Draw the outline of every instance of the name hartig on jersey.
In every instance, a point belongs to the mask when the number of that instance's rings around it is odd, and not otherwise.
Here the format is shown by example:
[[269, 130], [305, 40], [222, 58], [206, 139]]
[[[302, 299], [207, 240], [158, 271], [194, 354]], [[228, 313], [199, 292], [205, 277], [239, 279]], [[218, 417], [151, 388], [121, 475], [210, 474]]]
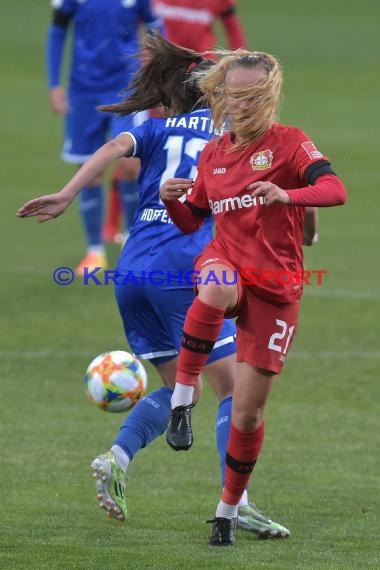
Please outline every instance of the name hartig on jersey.
[[243, 194], [245, 195], [227, 198], [219, 200], [209, 200], [209, 205], [213, 215], [219, 214], [224, 212], [228, 212], [232, 210], [244, 208], [254, 207], [265, 203], [265, 198], [261, 196], [259, 197], [253, 197], [249, 194]]
[[196, 130], [210, 133], [214, 132], [214, 124], [211, 117], [203, 116], [196, 116], [184, 116], [168, 118], [165, 125], [166, 128], [178, 127], [182, 127], [186, 129], [192, 129]]

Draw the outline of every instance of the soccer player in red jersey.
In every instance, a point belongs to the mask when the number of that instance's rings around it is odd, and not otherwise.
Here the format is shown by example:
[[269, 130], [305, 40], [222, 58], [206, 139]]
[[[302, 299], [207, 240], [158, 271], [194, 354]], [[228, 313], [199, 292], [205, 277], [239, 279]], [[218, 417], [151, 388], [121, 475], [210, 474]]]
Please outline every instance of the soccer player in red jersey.
[[[216, 235], [196, 260], [198, 295], [189, 310], [185, 321], [167, 440], [170, 446], [176, 450], [187, 449], [192, 445], [191, 415], [193, 387], [213, 346], [225, 316], [237, 317], [237, 380], [234, 387], [232, 418], [226, 461], [226, 480], [221, 499], [217, 507], [209, 543], [214, 546], [234, 544], [237, 506], [259, 456], [264, 436], [264, 409], [276, 377], [280, 372], [295, 335], [300, 299], [302, 294], [303, 260], [302, 249], [305, 208], [335, 206], [346, 202], [346, 190], [332, 169], [328, 158], [319, 152], [307, 135], [297, 128], [274, 122], [281, 96], [282, 74], [278, 61], [267, 53], [238, 50], [225, 55], [204, 77], [201, 86], [209, 101], [216, 127], [221, 127], [227, 121], [229, 131], [208, 143], [201, 154], [196, 181], [186, 179], [171, 179], [162, 184], [161, 195], [172, 219], [184, 233], [191, 233], [202, 224], [204, 218], [213, 214], [216, 226]], [[184, 203], [177, 199], [190, 190]]]
[[214, 24], [218, 19], [222, 23], [228, 43], [230, 49], [245, 48], [246, 44], [245, 35], [236, 12], [236, 2], [231, 0], [153, 0], [153, 7], [157, 15], [162, 19], [168, 39], [177, 44], [199, 52], [205, 52], [213, 50], [216, 44], [216, 37], [214, 31]]

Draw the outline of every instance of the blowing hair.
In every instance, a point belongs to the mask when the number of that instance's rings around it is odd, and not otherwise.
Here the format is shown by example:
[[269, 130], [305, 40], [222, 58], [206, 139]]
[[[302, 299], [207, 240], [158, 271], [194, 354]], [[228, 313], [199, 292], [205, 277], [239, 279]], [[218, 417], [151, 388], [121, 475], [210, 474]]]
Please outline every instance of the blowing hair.
[[[272, 55], [262, 52], [251, 52], [241, 49], [233, 52], [229, 51], [219, 51], [221, 58], [213, 68], [205, 72], [200, 80], [200, 87], [203, 91], [206, 101], [212, 110], [215, 127], [220, 129], [227, 119], [229, 123], [229, 130], [234, 133], [236, 140], [233, 148], [240, 148], [245, 147], [259, 138], [272, 125], [276, 118], [281, 98], [282, 74], [279, 62]], [[250, 69], [255, 68], [264, 71], [263, 78], [252, 84], [242, 89], [227, 89], [225, 85], [225, 78], [228, 71], [240, 67]], [[228, 111], [227, 98], [231, 98], [244, 101], [244, 106], [240, 106]]]
[[215, 64], [210, 60], [204, 59], [202, 55], [192, 50], [180, 47], [163, 38], [157, 31], [145, 36], [143, 44], [143, 54], [147, 62], [135, 75], [125, 92], [129, 95], [120, 103], [97, 107], [102, 111], [116, 113], [122, 116], [135, 112], [149, 109], [161, 105], [165, 107], [168, 115], [176, 115], [189, 112], [196, 108], [203, 106], [202, 96], [203, 94], [198, 85], [194, 71], [198, 69], [203, 69]]

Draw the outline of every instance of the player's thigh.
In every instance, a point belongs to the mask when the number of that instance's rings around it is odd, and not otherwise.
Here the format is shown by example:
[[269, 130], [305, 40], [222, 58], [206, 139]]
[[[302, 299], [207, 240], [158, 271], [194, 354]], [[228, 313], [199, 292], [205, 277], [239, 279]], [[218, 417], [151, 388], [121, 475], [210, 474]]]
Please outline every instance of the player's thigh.
[[227, 357], [228, 356], [236, 354], [236, 328], [234, 320], [230, 319], [224, 319], [220, 332], [208, 359], [206, 364], [211, 364], [216, 362]]
[[160, 316], [150, 301], [149, 297], [146, 293], [146, 286], [142, 284], [129, 283], [125, 285], [120, 284], [115, 286], [115, 296], [123, 323], [125, 333], [129, 344], [136, 355], [142, 358], [150, 360], [154, 363], [169, 360], [175, 357], [178, 353], [176, 347], [174, 347], [170, 337]]
[[167, 286], [163, 287], [159, 285], [156, 286], [150, 285], [149, 292], [150, 301], [154, 307], [155, 312], [160, 316], [161, 323], [171, 340], [173, 346], [179, 352], [181, 345], [182, 332], [186, 315], [194, 299], [194, 292], [192, 286]]
[[[151, 294], [151, 301], [172, 341], [179, 353], [181, 346], [181, 341], [184, 324], [187, 313], [194, 300], [195, 296], [193, 287], [158, 287], [152, 287]], [[206, 363], [211, 364], [226, 357], [236, 353], [236, 328], [233, 319], [225, 319], [213, 349]]]
[[95, 97], [69, 93], [69, 105], [70, 109], [65, 121], [65, 135], [63, 149], [61, 154], [63, 159], [74, 164], [81, 164], [87, 160], [96, 150], [106, 142], [109, 125], [109, 117], [96, 109], [100, 101]]
[[[206, 246], [201, 254], [196, 257], [194, 264], [195, 270], [202, 274], [202, 280], [205, 290], [209, 278], [211, 285], [214, 281], [215, 286], [214, 289], [218, 289], [220, 283], [220, 288], [231, 289], [231, 294], [227, 295], [230, 298], [232, 307], [226, 311], [225, 316], [229, 318], [234, 317], [239, 313], [240, 306], [243, 305], [245, 289], [243, 285], [238, 271], [234, 265], [217, 249], [213, 241]], [[219, 276], [217, 276], [213, 269], [218, 266]]]

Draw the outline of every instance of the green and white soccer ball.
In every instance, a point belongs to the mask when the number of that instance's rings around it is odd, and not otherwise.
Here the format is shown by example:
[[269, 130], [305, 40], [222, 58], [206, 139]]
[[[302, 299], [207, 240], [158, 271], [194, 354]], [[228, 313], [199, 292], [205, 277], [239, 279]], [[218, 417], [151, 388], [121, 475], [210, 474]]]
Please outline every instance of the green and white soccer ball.
[[129, 353], [124, 351], [112, 351], [97, 356], [88, 366], [85, 376], [85, 386], [88, 397], [95, 405], [104, 410], [110, 412], [124, 412], [129, 410], [146, 394], [147, 384], [147, 375], [145, 369], [140, 361], [136, 357]]

